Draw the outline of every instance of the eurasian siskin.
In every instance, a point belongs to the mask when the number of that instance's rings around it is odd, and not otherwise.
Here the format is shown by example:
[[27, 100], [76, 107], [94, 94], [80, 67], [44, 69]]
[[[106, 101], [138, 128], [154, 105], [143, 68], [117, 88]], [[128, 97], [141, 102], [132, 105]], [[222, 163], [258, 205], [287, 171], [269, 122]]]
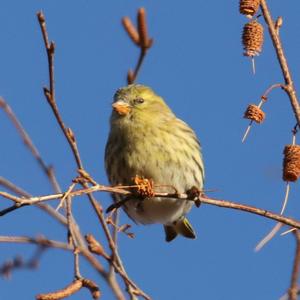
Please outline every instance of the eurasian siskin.
[[[155, 192], [167, 192], [174, 193], [174, 188], [180, 193], [184, 193], [195, 187], [201, 191], [203, 187], [204, 169], [200, 144], [193, 130], [184, 122], [177, 118], [161, 97], [155, 94], [152, 89], [146, 86], [134, 84], [118, 89], [114, 96], [113, 110], [110, 121], [110, 132], [105, 151], [105, 164], [109, 180], [112, 185], [132, 185], [136, 176], [153, 180], [155, 185]], [[144, 199], [132, 196], [124, 204], [125, 211], [135, 222], [143, 224], [160, 223], [164, 225], [166, 236], [166, 241], [171, 241], [179, 234], [189, 238], [195, 238], [194, 230], [185, 216], [191, 209], [193, 202], [188, 200], [156, 197]], [[119, 201], [124, 198], [115, 194], [115, 199]]]

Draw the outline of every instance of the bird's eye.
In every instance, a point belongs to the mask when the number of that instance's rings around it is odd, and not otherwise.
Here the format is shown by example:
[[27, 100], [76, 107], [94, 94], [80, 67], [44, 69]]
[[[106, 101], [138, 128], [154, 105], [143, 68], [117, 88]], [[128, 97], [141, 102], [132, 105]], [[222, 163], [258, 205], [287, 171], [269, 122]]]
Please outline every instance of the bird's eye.
[[140, 104], [144, 102], [144, 99], [142, 98], [137, 98], [134, 100], [135, 104]]

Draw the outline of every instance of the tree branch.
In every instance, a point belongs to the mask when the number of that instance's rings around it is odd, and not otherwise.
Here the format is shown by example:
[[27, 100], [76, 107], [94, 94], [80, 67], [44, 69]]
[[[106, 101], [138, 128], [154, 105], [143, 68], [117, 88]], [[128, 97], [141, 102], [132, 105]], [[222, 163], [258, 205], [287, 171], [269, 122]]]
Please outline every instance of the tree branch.
[[284, 89], [288, 96], [296, 119], [298, 124], [300, 124], [300, 107], [299, 102], [296, 95], [296, 91], [293, 82], [290, 70], [289, 69], [287, 59], [286, 59], [282, 45], [278, 31], [275, 26], [275, 23], [272, 18], [269, 10], [267, 4], [266, 0], [261, 0], [261, 4], [260, 4], [263, 16], [268, 27], [269, 31], [277, 56], [282, 72], [285, 82]]
[[[172, 198], [180, 199], [184, 200], [193, 201], [201, 200], [201, 204], [205, 204], [242, 211], [268, 218], [286, 225], [300, 229], [300, 222], [291, 218], [280, 215], [264, 209], [231, 201], [219, 199], [211, 198], [202, 195], [197, 198], [190, 199], [188, 194], [184, 193], [180, 194], [172, 193], [162, 193], [156, 192], [153, 197]], [[95, 185], [95, 186], [88, 188], [76, 190], [69, 193], [70, 197], [80, 196], [86, 194], [90, 194], [94, 192], [105, 192], [116, 193], [116, 194], [137, 196], [136, 191], [130, 191], [137, 186], [134, 185], [125, 187], [115, 186], [115, 187], [100, 185]], [[8, 193], [0, 191], [0, 196], [4, 197], [15, 202], [19, 207], [26, 205], [32, 205], [46, 201], [59, 199], [64, 197], [65, 193], [54, 194], [36, 197], [27, 198], [23, 198], [17, 197]], [[102, 214], [102, 209], [96, 201], [96, 210], [98, 214]], [[114, 247], [114, 243], [112, 237], [110, 241], [112, 247]], [[147, 201], [147, 199], [141, 199], [141, 201]], [[1, 211], [0, 214], [1, 217]]]

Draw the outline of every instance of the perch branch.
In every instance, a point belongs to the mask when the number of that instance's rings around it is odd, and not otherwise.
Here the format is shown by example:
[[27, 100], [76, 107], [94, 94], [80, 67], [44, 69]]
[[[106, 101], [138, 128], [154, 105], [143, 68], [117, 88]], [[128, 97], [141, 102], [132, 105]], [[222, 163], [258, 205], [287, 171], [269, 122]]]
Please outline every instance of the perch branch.
[[[205, 204], [242, 211], [258, 215], [277, 221], [286, 225], [300, 229], [300, 222], [291, 218], [271, 212], [265, 209], [259, 208], [252, 206], [238, 203], [230, 201], [212, 198], [208, 198], [207, 196], [201, 196], [197, 199], [190, 199], [188, 194], [184, 193], [179, 194], [175, 193], [155, 193], [154, 196], [157, 197], [170, 198], [174, 198], [192, 201], [196, 202], [199, 198], [202, 204]], [[119, 194], [124, 195], [131, 195], [136, 196], [136, 192], [132, 192], [132, 186], [126, 188], [122, 188], [119, 186], [113, 187], [101, 185], [97, 185], [89, 188], [76, 190], [71, 192], [68, 196], [73, 197], [78, 196], [86, 194], [90, 194], [94, 192], [107, 192]], [[64, 195], [64, 193], [55, 194], [29, 198], [23, 198], [17, 197], [8, 193], [0, 191], [0, 196], [16, 202], [16, 204], [20, 206], [25, 205], [31, 205], [50, 200], [61, 199]], [[102, 209], [96, 201], [97, 205], [96, 210], [102, 215]], [[111, 236], [111, 241], [113, 248], [115, 245]], [[143, 200], [147, 202], [147, 199]]]

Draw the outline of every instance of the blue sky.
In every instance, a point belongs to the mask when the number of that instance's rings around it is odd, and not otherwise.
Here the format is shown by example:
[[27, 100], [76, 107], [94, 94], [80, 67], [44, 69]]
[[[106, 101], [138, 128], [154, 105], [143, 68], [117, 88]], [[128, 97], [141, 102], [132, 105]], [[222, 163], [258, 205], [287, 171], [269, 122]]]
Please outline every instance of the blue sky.
[[[210, 196], [256, 206], [279, 212], [284, 195], [285, 184], [281, 179], [283, 145], [291, 143], [291, 130], [295, 122], [288, 98], [279, 90], [273, 91], [264, 109], [267, 119], [261, 126], [254, 125], [245, 145], [240, 141], [248, 122], [241, 117], [248, 103], [258, 103], [261, 95], [271, 84], [283, 81], [270, 39], [266, 33], [263, 52], [256, 60], [257, 75], [251, 74], [251, 61], [242, 55], [241, 30], [247, 19], [238, 13], [238, 1], [189, 1], [188, 5], [180, 1], [101, 1], [13, 0], [0, 2], [0, 25], [1, 51], [0, 94], [8, 101], [48, 163], [54, 165], [60, 183], [65, 190], [76, 175], [76, 167], [70, 150], [56, 123], [44, 98], [42, 88], [48, 82], [46, 57], [35, 13], [42, 9], [46, 17], [49, 35], [56, 43], [55, 69], [57, 102], [65, 123], [73, 129], [86, 170], [100, 183], [107, 183], [103, 160], [104, 149], [109, 129], [108, 123], [114, 91], [125, 84], [127, 69], [134, 67], [139, 51], [129, 40], [120, 24], [121, 17], [127, 15], [135, 19], [136, 10], [143, 5], [147, 10], [150, 34], [154, 39], [154, 44], [145, 60], [138, 81], [151, 87], [164, 98], [177, 115], [191, 125], [202, 143], [206, 169], [206, 189], [214, 189]], [[241, 212], [203, 205], [199, 209], [193, 208], [189, 217], [197, 233], [197, 240], [177, 239], [171, 243], [165, 243], [161, 225], [133, 226], [132, 231], [137, 235], [134, 240], [120, 234], [120, 251], [129, 274], [154, 299], [208, 299], [212, 300], [237, 299], [278, 299], [288, 288], [295, 245], [293, 235], [275, 237], [259, 254], [253, 251], [255, 244], [273, 225], [273, 221]], [[15, 271], [10, 281], [0, 279], [0, 299], [32, 299], [37, 293], [57, 290], [72, 281], [72, 256], [62, 251], [52, 250], [45, 253], [37, 271]], [[0, 151], [0, 174], [35, 195], [50, 194], [52, 190], [47, 180], [5, 116], [1, 112], [0, 123], [1, 146]], [[33, 207], [25, 207], [0, 219], [0, 235], [26, 235], [35, 236], [42, 233], [52, 239], [65, 240], [65, 230], [42, 212]], [[283, 16], [281, 35], [296, 87], [299, 87], [300, 78], [299, 1], [268, 1], [274, 17]], [[74, 214], [84, 233], [92, 232], [103, 239], [95, 216], [86, 198], [79, 198], [74, 201]], [[34, 247], [9, 244], [0, 244], [0, 264], [18, 253], [27, 259], [34, 251]], [[299, 218], [299, 183], [292, 184], [286, 215]], [[103, 291], [103, 299], [112, 299], [110, 292], [94, 271], [83, 263], [82, 274], [98, 281]], [[108, 194], [96, 194], [105, 208], [111, 201]], [[87, 291], [81, 291], [71, 299], [89, 298]], [[2, 198], [0, 208], [6, 208], [10, 203]], [[122, 213], [121, 223], [132, 222]]]

